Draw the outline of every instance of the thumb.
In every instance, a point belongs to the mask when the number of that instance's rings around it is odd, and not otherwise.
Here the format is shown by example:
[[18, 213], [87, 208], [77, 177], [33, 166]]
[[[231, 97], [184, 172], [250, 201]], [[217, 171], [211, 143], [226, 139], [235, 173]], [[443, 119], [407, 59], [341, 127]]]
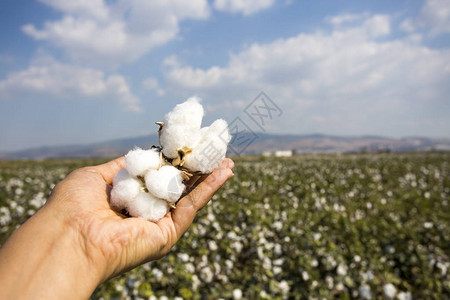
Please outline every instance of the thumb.
[[97, 172], [103, 177], [104, 181], [108, 184], [112, 184], [113, 179], [117, 172], [122, 169], [125, 168], [125, 160], [123, 156], [122, 156], [106, 163], [93, 167], [95, 170]]
[[230, 158], [225, 158], [220, 167], [216, 169], [210, 174], [193, 190], [179, 201], [176, 207], [172, 212], [172, 218], [177, 234], [177, 240], [186, 231], [193, 221], [197, 212], [204, 206], [205, 206], [217, 190], [229, 179], [233, 176], [232, 170], [234, 166], [234, 162]]

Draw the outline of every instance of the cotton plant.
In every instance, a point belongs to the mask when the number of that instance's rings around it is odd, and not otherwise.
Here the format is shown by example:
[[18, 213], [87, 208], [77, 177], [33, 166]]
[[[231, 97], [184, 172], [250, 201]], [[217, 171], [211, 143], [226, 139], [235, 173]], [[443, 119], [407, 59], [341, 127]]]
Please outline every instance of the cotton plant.
[[159, 126], [159, 146], [154, 146], [150, 149], [135, 148], [125, 155], [125, 169], [120, 170], [114, 177], [110, 203], [116, 210], [125, 210], [132, 216], [155, 222], [165, 216], [170, 209], [174, 207], [183, 194], [188, 192], [187, 183], [192, 176], [199, 176], [211, 173], [215, 168], [219, 167], [226, 154], [228, 144], [231, 138], [226, 120], [218, 119], [209, 126], [201, 128], [204, 111], [199, 98], [193, 97], [184, 102], [175, 106], [173, 110], [166, 115], [163, 122], [156, 122]]

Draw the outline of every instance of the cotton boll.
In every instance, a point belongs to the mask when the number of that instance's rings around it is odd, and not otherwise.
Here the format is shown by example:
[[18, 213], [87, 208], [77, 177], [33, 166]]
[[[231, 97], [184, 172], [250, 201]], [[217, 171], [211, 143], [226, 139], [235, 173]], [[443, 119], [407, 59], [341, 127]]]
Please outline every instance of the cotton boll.
[[185, 188], [181, 171], [176, 168], [172, 166], [164, 166], [157, 170], [149, 170], [145, 177], [146, 186], [150, 193], [159, 198], [163, 199], [172, 203], [175, 203], [181, 196]]
[[200, 144], [186, 157], [184, 165], [186, 168], [193, 172], [198, 171], [205, 174], [210, 173], [219, 166], [225, 157], [226, 151], [227, 146], [223, 140], [216, 136], [212, 136], [206, 141]]
[[[211, 136], [218, 137], [223, 142], [216, 141], [217, 145], [216, 144], [217, 148], [220, 148], [220, 152], [225, 156], [227, 149], [228, 143], [229, 143], [231, 139], [231, 135], [229, 131], [228, 124], [225, 120], [221, 119], [219, 119], [212, 123], [213, 124], [209, 127], [208, 134]], [[222, 162], [223, 158], [220, 160], [220, 164]]]
[[166, 215], [169, 210], [169, 207], [167, 202], [163, 200], [159, 199], [148, 193], [140, 192], [128, 205], [127, 209], [131, 216], [155, 222], [159, 220]]
[[169, 158], [177, 158], [177, 150], [184, 146], [191, 148], [200, 140], [200, 129], [204, 111], [202, 106], [199, 102], [199, 98], [195, 97], [191, 97], [186, 102], [176, 105], [174, 109], [165, 116], [164, 125], [161, 131], [160, 139], [160, 143], [163, 148], [163, 154]]
[[187, 127], [194, 129], [200, 129], [202, 120], [204, 113], [204, 109], [200, 103], [201, 99], [195, 96], [190, 98], [184, 102], [175, 106], [174, 109], [165, 116], [165, 121], [169, 122], [174, 122], [179, 124], [183, 124], [186, 128]]
[[390, 283], [383, 285], [383, 292], [384, 294], [387, 299], [393, 299], [395, 296], [397, 291], [394, 285]]
[[231, 138], [231, 136], [228, 129], [228, 125], [226, 121], [222, 119], [215, 120], [209, 127], [205, 127], [201, 128], [200, 132], [201, 136], [199, 143], [204, 143], [212, 136], [219, 136], [224, 142], [227, 146]]
[[213, 134], [219, 136], [221, 136], [227, 144], [231, 138], [231, 137], [228, 130], [228, 125], [226, 121], [222, 119], [218, 119], [212, 123], [209, 127], [206, 127], [208, 131], [209, 134]]
[[111, 191], [111, 197], [110, 202], [112, 206], [121, 209], [126, 208], [128, 203], [132, 201], [140, 192], [142, 188], [141, 186], [141, 182], [137, 179], [128, 174], [128, 173], [125, 169], [121, 169], [116, 175], [113, 180], [113, 188]]
[[130, 175], [135, 176], [144, 176], [146, 172], [150, 169], [155, 169], [159, 167], [160, 161], [160, 155], [158, 151], [153, 149], [145, 150], [140, 148], [136, 148], [128, 152], [129, 153], [125, 156], [126, 168]]
[[130, 178], [130, 176], [127, 170], [125, 169], [120, 169], [116, 174], [113, 179], [113, 186], [114, 186], [119, 182], [128, 178]]
[[203, 173], [209, 173], [219, 166], [225, 157], [227, 149], [227, 146], [231, 138], [231, 136], [228, 130], [228, 125], [226, 121], [219, 119], [214, 122], [211, 126], [202, 128], [201, 133], [202, 137], [198, 145], [193, 149], [192, 153], [186, 156], [184, 166], [191, 171], [199, 171]]
[[[111, 205], [120, 209], [126, 208], [131, 216], [153, 221], [157, 221], [169, 211], [169, 203], [174, 203], [179, 200], [186, 187], [183, 183], [183, 173], [177, 168], [183, 166], [193, 172], [199, 171], [203, 173], [209, 173], [220, 165], [225, 156], [228, 144], [231, 138], [226, 121], [219, 119], [208, 127], [200, 128], [204, 112], [198, 98], [193, 97], [178, 105], [165, 116], [164, 123], [160, 130], [160, 144], [164, 155], [162, 160], [159, 151], [153, 149], [145, 150], [138, 148], [130, 151], [125, 157], [126, 169], [119, 171], [113, 181], [114, 186], [111, 192]], [[148, 191], [143, 191], [145, 186]]]

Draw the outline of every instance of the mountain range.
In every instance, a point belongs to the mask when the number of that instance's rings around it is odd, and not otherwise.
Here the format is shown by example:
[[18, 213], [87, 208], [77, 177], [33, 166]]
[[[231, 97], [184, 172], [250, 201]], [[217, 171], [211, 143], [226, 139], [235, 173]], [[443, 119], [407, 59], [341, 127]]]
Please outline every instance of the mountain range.
[[[283, 135], [259, 133], [247, 137], [248, 143], [236, 148], [236, 136], [233, 136], [229, 149], [230, 155], [251, 154], [260, 154], [264, 152], [273, 152], [279, 150], [292, 150], [297, 153], [340, 152], [383, 152], [424, 151], [437, 150], [446, 151], [450, 150], [450, 138], [442, 138], [413, 137], [393, 138], [378, 136], [336, 136], [319, 134], [303, 135]], [[153, 145], [158, 145], [158, 136], [155, 134], [131, 138], [111, 140], [97, 143], [82, 145], [45, 146], [9, 152], [0, 153], [0, 159], [6, 160], [13, 159], [33, 159], [91, 157], [116, 157], [124, 154], [134, 147], [148, 148]]]

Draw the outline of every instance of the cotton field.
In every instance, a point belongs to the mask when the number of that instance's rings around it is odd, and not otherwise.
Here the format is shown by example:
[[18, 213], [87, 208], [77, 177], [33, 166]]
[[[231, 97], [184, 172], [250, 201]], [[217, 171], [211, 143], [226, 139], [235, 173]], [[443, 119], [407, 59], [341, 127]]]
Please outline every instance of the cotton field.
[[[199, 214], [191, 228], [166, 257], [158, 261], [148, 263], [101, 285], [92, 296], [93, 299], [329, 299], [444, 299], [450, 297], [450, 226], [449, 222], [450, 168], [450, 153], [435, 153], [336, 155], [304, 155], [285, 158], [235, 157], [235, 175]], [[85, 165], [102, 163], [106, 160], [51, 160], [47, 161], [0, 161], [0, 243], [3, 244], [12, 231], [33, 214], [44, 204], [53, 186], [72, 170]]]

